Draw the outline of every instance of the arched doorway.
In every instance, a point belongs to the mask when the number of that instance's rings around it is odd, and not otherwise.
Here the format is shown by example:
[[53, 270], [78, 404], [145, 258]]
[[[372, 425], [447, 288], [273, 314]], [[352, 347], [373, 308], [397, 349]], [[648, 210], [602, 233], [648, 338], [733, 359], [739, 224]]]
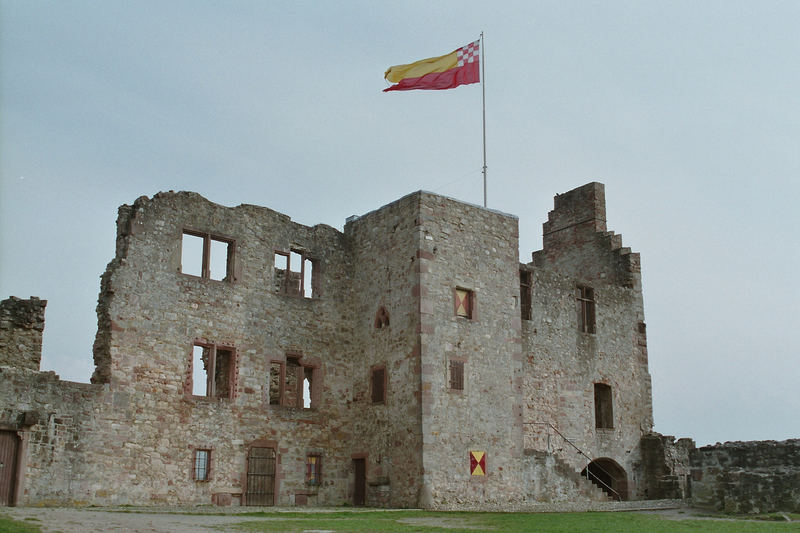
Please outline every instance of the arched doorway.
[[586, 477], [605, 492], [612, 498], [618, 500], [628, 500], [628, 495], [627, 476], [625, 471], [615, 460], [608, 458], [599, 458], [592, 461], [581, 473], [582, 477]]

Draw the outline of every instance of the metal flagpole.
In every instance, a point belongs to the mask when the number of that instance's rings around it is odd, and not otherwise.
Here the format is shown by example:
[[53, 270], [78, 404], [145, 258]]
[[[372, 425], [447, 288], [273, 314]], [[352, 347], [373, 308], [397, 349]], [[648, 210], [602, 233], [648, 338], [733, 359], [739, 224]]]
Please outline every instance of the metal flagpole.
[[482, 101], [483, 131], [483, 167], [482, 169], [483, 177], [484, 207], [487, 207], [487, 176], [486, 153], [486, 131], [485, 108], [485, 72], [484, 49], [484, 34], [482, 31], [480, 35], [481, 69]]

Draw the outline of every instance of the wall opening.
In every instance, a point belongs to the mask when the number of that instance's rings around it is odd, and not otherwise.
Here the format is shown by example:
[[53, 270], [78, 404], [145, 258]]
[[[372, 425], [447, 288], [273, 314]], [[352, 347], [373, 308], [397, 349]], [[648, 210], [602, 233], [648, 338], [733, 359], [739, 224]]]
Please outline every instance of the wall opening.
[[596, 332], [595, 301], [595, 297], [593, 288], [585, 286], [578, 286], [578, 296], [577, 296], [579, 311], [579, 328], [581, 332], [594, 334]]
[[586, 477], [612, 498], [616, 500], [628, 500], [628, 485], [626, 472], [617, 462], [609, 458], [599, 458], [591, 462], [581, 473], [582, 477]]
[[384, 365], [372, 369], [371, 374], [371, 402], [374, 404], [380, 404], [385, 403], [386, 385], [386, 373]]
[[293, 249], [289, 253], [276, 251], [274, 261], [274, 283], [277, 291], [288, 295], [307, 298], [317, 297], [317, 285], [316, 264], [315, 260], [307, 256], [305, 252]]
[[233, 275], [234, 241], [206, 233], [184, 230], [182, 236], [181, 261], [181, 272], [190, 275], [220, 281], [233, 280]]
[[594, 383], [594, 400], [595, 412], [596, 428], [611, 429], [614, 427], [613, 420], [613, 401], [612, 390], [609, 385], [601, 383]]
[[235, 360], [233, 348], [221, 347], [214, 344], [196, 343], [192, 349], [191, 363], [192, 369], [190, 386], [192, 395], [219, 398], [231, 398], [234, 392], [235, 372]]
[[521, 320], [532, 320], [532, 272], [525, 270], [520, 270], [520, 304]]

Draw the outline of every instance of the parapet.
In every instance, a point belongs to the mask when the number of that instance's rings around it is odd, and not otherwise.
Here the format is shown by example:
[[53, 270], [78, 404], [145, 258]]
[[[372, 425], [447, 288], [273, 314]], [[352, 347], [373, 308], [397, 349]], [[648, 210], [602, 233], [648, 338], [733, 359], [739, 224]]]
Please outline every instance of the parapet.
[[42, 347], [42, 338], [45, 321], [45, 308], [48, 301], [33, 297], [22, 299], [13, 296], [0, 302], [0, 366], [7, 366], [20, 369], [36, 371], [40, 370]]

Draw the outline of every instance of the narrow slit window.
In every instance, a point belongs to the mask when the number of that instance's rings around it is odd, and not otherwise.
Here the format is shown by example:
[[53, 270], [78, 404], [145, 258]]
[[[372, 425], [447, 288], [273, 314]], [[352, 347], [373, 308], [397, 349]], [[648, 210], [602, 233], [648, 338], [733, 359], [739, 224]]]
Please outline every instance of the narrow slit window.
[[591, 287], [581, 286], [578, 289], [579, 324], [580, 331], [593, 334], [596, 332], [595, 299], [594, 291]]
[[532, 320], [532, 274], [530, 271], [520, 270], [520, 304], [521, 320]]
[[385, 367], [373, 368], [371, 375], [371, 400], [373, 404], [385, 403], [385, 386], [386, 378]]
[[210, 477], [210, 459], [211, 451], [206, 449], [195, 449], [194, 466], [194, 479], [197, 481], [208, 481]]
[[196, 396], [206, 396], [208, 389], [208, 355], [209, 349], [203, 346], [193, 345], [192, 366], [193, 370], [192, 383], [192, 394]]

